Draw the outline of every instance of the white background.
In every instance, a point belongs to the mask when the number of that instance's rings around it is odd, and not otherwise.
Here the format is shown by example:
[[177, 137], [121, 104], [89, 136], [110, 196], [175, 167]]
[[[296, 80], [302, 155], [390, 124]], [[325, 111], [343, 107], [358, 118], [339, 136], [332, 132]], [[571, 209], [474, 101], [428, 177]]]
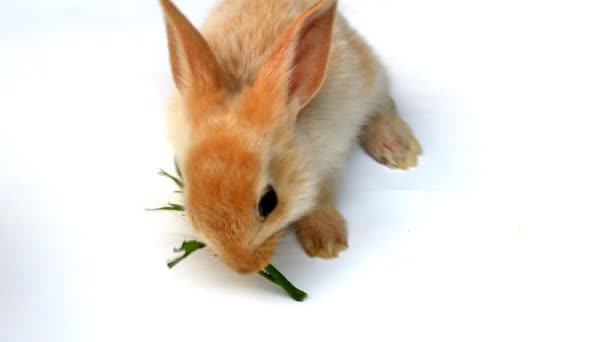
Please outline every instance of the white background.
[[[358, 337], [375, 340], [430, 341], [607, 341], [608, 337], [608, 223], [606, 219], [608, 80], [608, 13], [602, 1], [395, 1], [343, 0], [340, 9], [381, 54], [391, 72], [399, 109], [413, 127], [425, 150], [418, 168], [409, 172], [389, 171], [357, 151], [346, 171], [339, 205], [350, 225], [350, 249], [334, 262], [308, 259], [291, 236], [282, 241], [273, 263], [310, 296], [306, 302], [297, 304], [260, 276], [235, 276], [207, 253], [198, 253], [171, 271], [164, 264], [189, 231], [179, 215], [143, 211], [172, 199], [173, 185], [155, 174], [160, 167], [171, 169], [171, 154], [165, 140], [163, 106], [171, 85], [161, 13], [156, 1], [24, 1], [1, 2], [0, 8], [0, 341], [199, 341], [244, 339], [322, 341]], [[181, 0], [176, 2], [193, 21], [200, 24], [213, 1]]]

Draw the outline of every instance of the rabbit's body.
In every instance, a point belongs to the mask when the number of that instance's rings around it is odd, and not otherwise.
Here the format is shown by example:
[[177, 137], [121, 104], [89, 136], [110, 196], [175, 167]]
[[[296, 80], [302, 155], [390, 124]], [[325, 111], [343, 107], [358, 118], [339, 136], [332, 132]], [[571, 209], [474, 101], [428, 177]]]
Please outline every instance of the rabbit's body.
[[416, 164], [419, 147], [408, 126], [398, 117], [390, 95], [388, 78], [383, 67], [365, 42], [337, 12], [336, 0], [224, 0], [213, 10], [199, 32], [169, 0], [160, 0], [165, 12], [173, 76], [178, 92], [173, 96], [169, 110], [169, 134], [176, 158], [184, 174], [187, 212], [196, 234], [238, 272], [255, 272], [266, 265], [284, 228], [293, 224], [304, 249], [311, 256], [334, 257], [347, 246], [345, 221], [334, 206], [334, 187], [347, 157], [358, 138], [368, 154], [378, 161], [393, 167], [407, 168]]

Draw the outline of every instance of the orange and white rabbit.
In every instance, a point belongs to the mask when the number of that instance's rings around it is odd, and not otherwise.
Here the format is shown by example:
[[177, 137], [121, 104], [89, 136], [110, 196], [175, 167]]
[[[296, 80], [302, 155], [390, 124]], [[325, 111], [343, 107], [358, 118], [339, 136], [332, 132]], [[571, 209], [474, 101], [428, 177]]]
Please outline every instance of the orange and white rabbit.
[[420, 147], [407, 124], [397, 115], [385, 70], [368, 45], [337, 11], [337, 0], [223, 0], [212, 10], [205, 25], [199, 31], [170, 0], [160, 0], [165, 20], [171, 68], [176, 90], [169, 107], [169, 133], [176, 158], [184, 177], [187, 214], [196, 236], [210, 247], [228, 266], [240, 273], [257, 272], [269, 263], [282, 232], [292, 226], [307, 255], [328, 258], [335, 257], [347, 247], [347, 231], [345, 221], [334, 205], [335, 184], [350, 152], [358, 142], [372, 158], [390, 167], [405, 169], [416, 165]]

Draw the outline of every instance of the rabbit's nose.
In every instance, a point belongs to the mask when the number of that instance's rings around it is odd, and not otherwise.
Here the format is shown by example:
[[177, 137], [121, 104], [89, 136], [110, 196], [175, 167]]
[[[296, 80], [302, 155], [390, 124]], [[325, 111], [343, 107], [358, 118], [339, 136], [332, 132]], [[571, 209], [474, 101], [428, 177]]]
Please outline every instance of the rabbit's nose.
[[242, 274], [250, 274], [255, 273], [261, 270], [261, 266], [260, 268], [257, 264], [243, 264], [235, 267], [235, 271]]
[[242, 274], [250, 274], [255, 273], [259, 271], [263, 268], [260, 261], [252, 255], [244, 255], [231, 255], [230, 257], [224, 258], [225, 263], [232, 269], [236, 272]]
[[235, 270], [239, 273], [244, 274], [248, 274], [257, 272], [257, 269], [256, 269], [249, 267], [240, 267]]

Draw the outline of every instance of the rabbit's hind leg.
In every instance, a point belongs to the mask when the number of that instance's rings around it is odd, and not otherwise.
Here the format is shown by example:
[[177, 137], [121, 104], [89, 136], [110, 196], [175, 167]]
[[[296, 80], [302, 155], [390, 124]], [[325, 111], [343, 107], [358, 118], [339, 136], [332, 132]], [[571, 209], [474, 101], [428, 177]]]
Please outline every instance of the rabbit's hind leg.
[[359, 136], [359, 140], [362, 147], [370, 157], [382, 164], [394, 169], [408, 169], [417, 166], [418, 162], [418, 158], [422, 152], [421, 147], [408, 124], [397, 114], [395, 104], [392, 98], [388, 97], [386, 101], [368, 120], [364, 126]]

